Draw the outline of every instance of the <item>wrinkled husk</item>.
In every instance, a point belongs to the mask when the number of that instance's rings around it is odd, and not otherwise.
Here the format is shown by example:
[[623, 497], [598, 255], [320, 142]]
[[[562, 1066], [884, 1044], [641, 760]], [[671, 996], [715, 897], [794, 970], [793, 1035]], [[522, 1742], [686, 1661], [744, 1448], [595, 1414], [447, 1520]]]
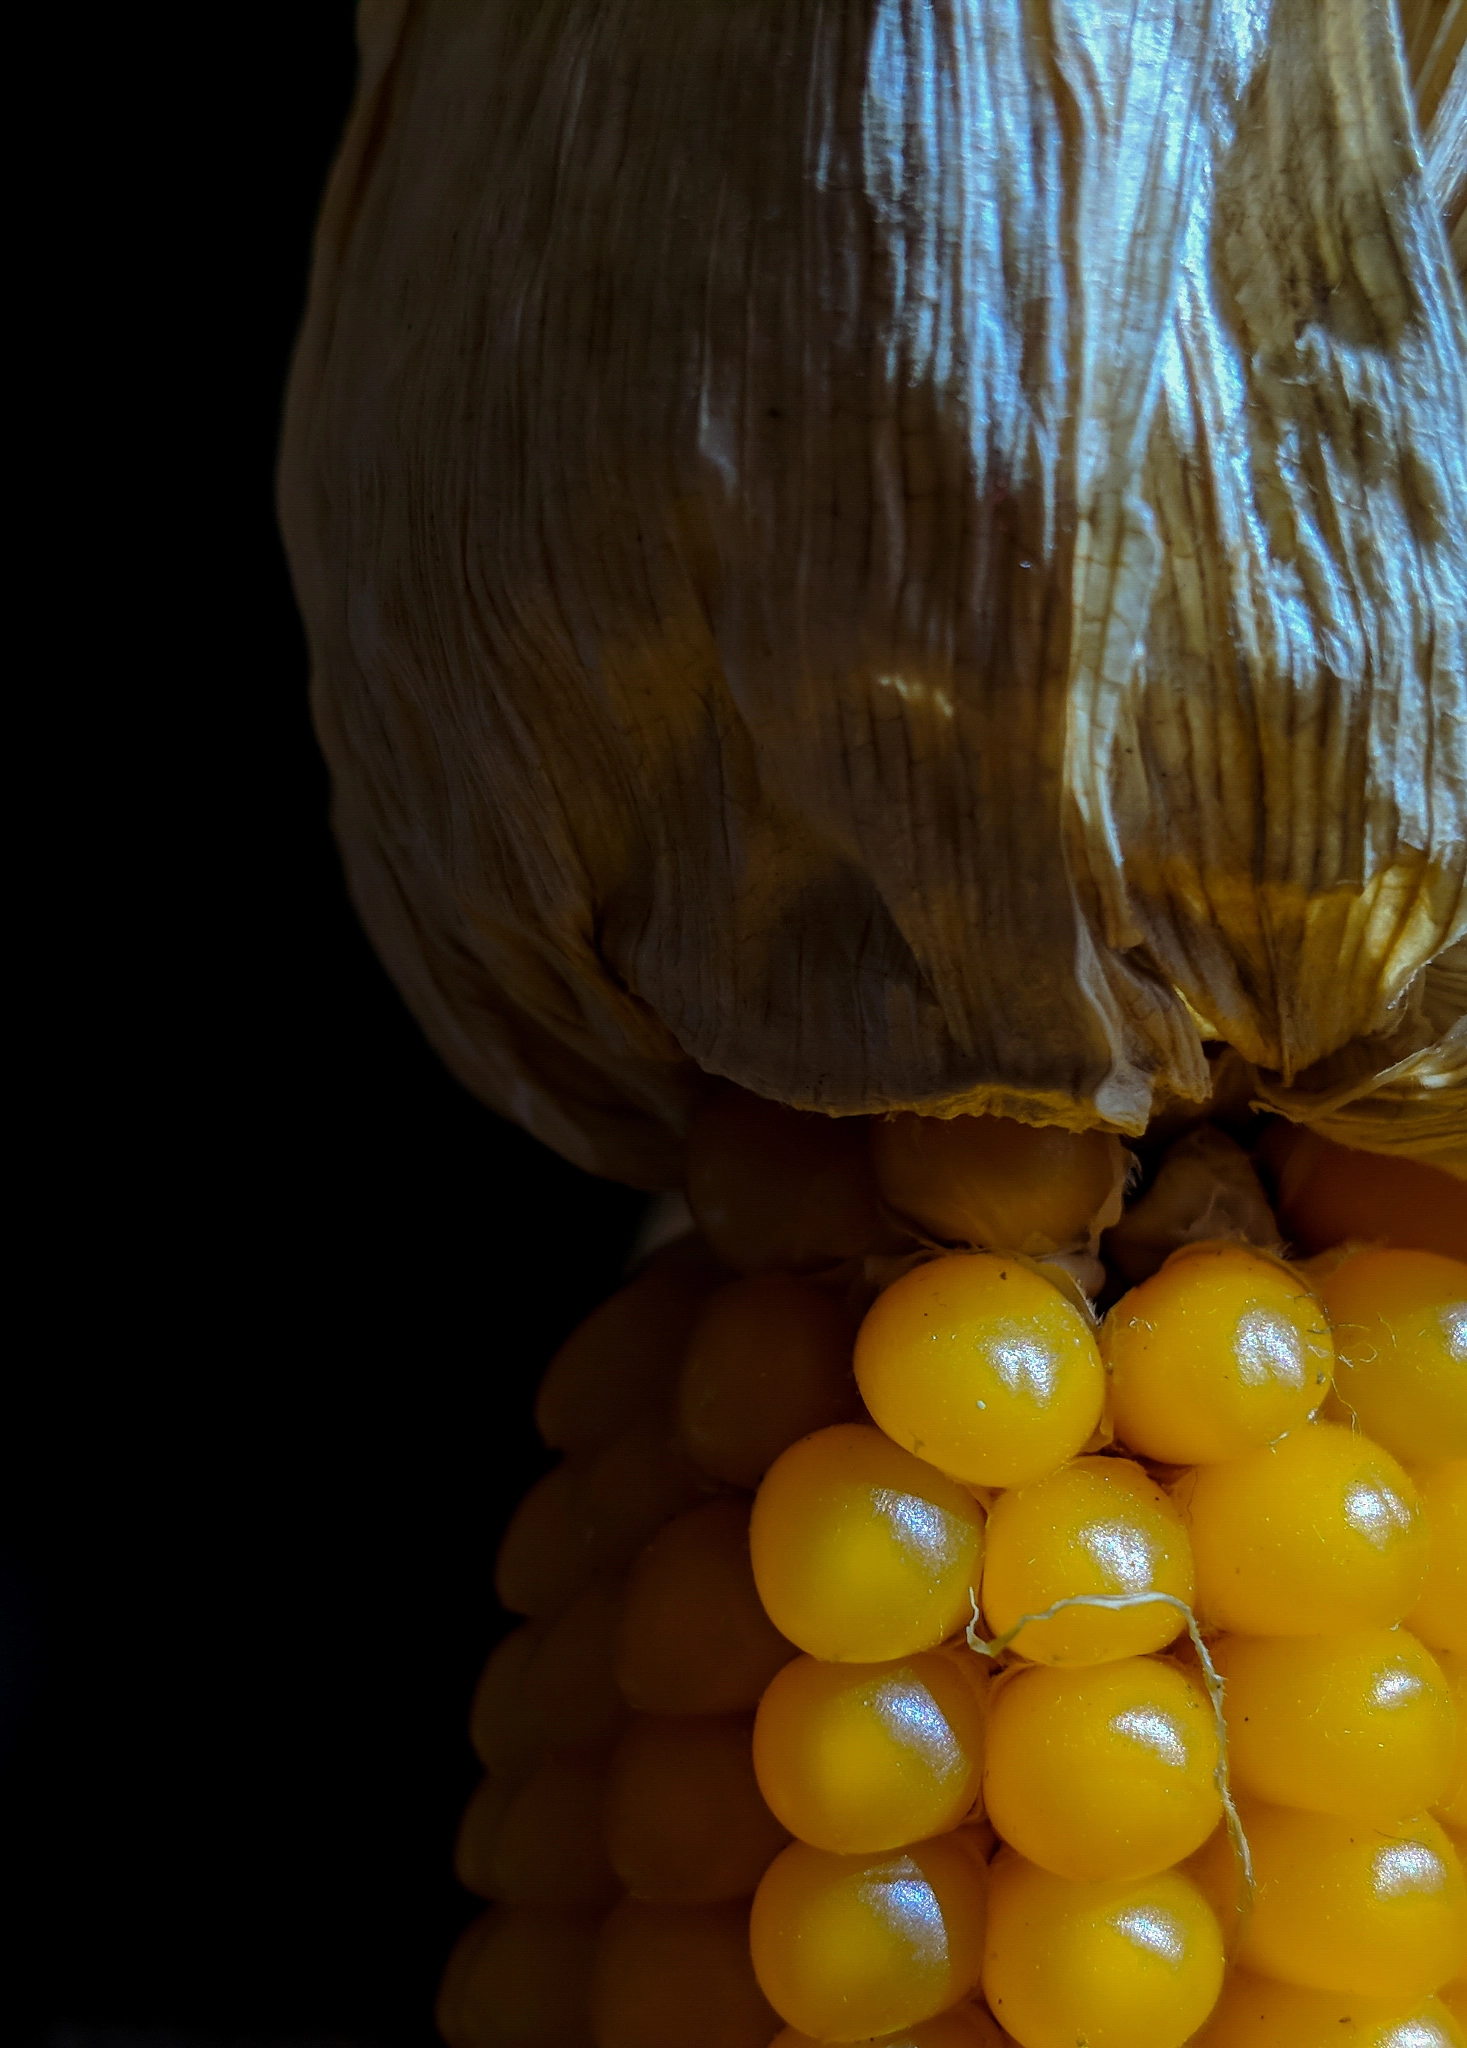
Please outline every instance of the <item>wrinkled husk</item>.
[[375, 943], [434, 1044], [469, 1088], [583, 1165], [650, 1187], [677, 1179], [679, 1131], [700, 1069], [824, 1111], [978, 1110], [1137, 1134], [1156, 1110], [1208, 1094], [1207, 1039], [1224, 1039], [1257, 1069], [1259, 1099], [1352, 1144], [1422, 1153], [1467, 1172], [1467, 321], [1459, 279], [1467, 118], [1462, 1], [1285, 0], [369, 0], [359, 99], [328, 194], [285, 427], [281, 498], [351, 890]]

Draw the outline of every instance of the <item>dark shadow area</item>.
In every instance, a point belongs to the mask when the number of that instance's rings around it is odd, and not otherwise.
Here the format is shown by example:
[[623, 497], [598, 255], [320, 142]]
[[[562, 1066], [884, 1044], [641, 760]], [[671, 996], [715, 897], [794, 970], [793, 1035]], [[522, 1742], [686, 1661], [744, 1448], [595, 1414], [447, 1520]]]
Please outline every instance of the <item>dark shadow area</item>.
[[352, 85], [351, 6], [320, 0], [217, 17], [167, 10], [78, 27], [68, 62], [93, 99], [86, 205], [66, 225], [70, 412], [53, 451], [70, 601], [47, 612], [60, 738], [35, 768], [58, 838], [87, 840], [47, 911], [47, 1049], [58, 1077], [26, 1206], [41, 1249], [18, 1291], [40, 1302], [3, 1414], [3, 1629], [7, 1837], [25, 2038], [69, 2048], [427, 2048], [433, 1988], [447, 1945], [474, 1910], [447, 1867], [456, 1816], [476, 1773], [463, 1730], [475, 1672], [504, 1625], [490, 1584], [495, 1543], [514, 1500], [545, 1462], [528, 1423], [532, 1386], [556, 1342], [616, 1281], [644, 1198], [576, 1172], [473, 1103], [436, 1063], [377, 966], [349, 911], [325, 821], [327, 789], [305, 712], [306, 658], [273, 522], [273, 467], [281, 390], [304, 289], [311, 223]]

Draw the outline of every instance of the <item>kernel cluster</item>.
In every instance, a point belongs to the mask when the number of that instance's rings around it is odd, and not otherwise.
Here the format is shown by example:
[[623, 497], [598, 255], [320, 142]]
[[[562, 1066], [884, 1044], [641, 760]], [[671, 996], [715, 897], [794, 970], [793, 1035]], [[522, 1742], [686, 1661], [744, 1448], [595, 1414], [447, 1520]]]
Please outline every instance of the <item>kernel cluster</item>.
[[1122, 1165], [1115, 1142], [968, 1118], [878, 1123], [861, 1164], [844, 1129], [835, 1180], [824, 1123], [721, 1099], [688, 1172], [701, 1238], [660, 1258], [575, 1334], [546, 1375], [537, 1419], [563, 1460], [521, 1506], [500, 1553], [500, 1598], [529, 1619], [492, 1656], [475, 1698], [472, 1738], [487, 1771], [459, 1832], [459, 1877], [495, 1905], [465, 1936], [446, 1974], [438, 2017], [452, 2048], [765, 2048], [859, 2041], [899, 2048], [1212, 2048], [1356, 2041], [1378, 2048], [1462, 2048], [1467, 1982], [1467, 1266], [1438, 1250], [1347, 1241], [1301, 1263], [1235, 1238], [1185, 1240], [1097, 1318], [1081, 1286]]

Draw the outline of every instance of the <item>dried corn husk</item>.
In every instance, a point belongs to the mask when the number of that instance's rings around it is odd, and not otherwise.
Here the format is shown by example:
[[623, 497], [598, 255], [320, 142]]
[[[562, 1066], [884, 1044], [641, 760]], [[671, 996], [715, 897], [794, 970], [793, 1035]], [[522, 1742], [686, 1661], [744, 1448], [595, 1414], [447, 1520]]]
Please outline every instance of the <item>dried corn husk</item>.
[[435, 1045], [471, 1089], [582, 1164], [649, 1186], [675, 1180], [679, 1128], [700, 1069], [827, 1112], [980, 1110], [1136, 1134], [1159, 1107], [1208, 1095], [1208, 1039], [1237, 1048], [1269, 1103], [1362, 1145], [1422, 1151], [1467, 1171], [1461, 941], [1467, 925], [1467, 318], [1459, 278], [1467, 110], [1462, 7], [1358, 0], [393, 0], [389, 0], [363, 8], [361, 93], [328, 194], [288, 409], [281, 492], [350, 886], [373, 939]]

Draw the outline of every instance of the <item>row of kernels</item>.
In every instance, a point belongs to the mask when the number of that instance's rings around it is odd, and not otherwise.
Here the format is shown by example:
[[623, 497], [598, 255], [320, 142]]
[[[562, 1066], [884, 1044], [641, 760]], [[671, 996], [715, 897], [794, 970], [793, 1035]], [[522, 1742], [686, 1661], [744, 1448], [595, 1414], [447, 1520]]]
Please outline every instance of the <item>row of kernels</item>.
[[874, 1120], [803, 1114], [732, 1089], [714, 1089], [689, 1122], [686, 1193], [698, 1226], [718, 1256], [737, 1271], [752, 1273], [775, 1265], [804, 1270], [837, 1260], [904, 1249], [921, 1236], [945, 1242], [991, 1242], [1012, 1236], [1021, 1250], [1043, 1253], [1085, 1244], [1118, 1199], [1126, 1162], [1119, 1141], [1103, 1134], [1041, 1130], [995, 1117], [964, 1117], [945, 1122], [909, 1114]]
[[[736, 1271], [797, 1270], [907, 1247], [916, 1237], [948, 1246], [1001, 1247], [1037, 1255], [1084, 1246], [1116, 1219], [1126, 1159], [1119, 1140], [1099, 1131], [1076, 1133], [987, 1115], [839, 1117], [800, 1112], [726, 1085], [711, 1089], [692, 1117], [688, 1134], [686, 1193], [699, 1228], [718, 1256]], [[1467, 1240], [1467, 1185], [1426, 1162], [1350, 1151], [1315, 1134], [1280, 1122], [1267, 1131], [1255, 1157], [1270, 1181], [1281, 1234], [1309, 1255], [1351, 1240], [1461, 1255]]]
[[[801, 1440], [776, 1462], [756, 1499], [750, 1533], [755, 1576], [762, 1603], [779, 1631], [808, 1653], [830, 1662], [887, 1660], [934, 1647], [957, 1634], [972, 1617], [974, 1596], [994, 1636], [1023, 1631], [1015, 1646], [1028, 1661], [1077, 1664], [1158, 1650], [1180, 1634], [1191, 1606], [1207, 1626], [1253, 1635], [1314, 1634], [1393, 1624], [1418, 1609], [1428, 1582], [1429, 1534], [1415, 1486], [1390, 1454], [1344, 1427], [1311, 1422], [1260, 1453], [1182, 1474], [1169, 1494], [1136, 1462], [1111, 1455], [1079, 1457], [1031, 1485], [996, 1495], [986, 1516], [970, 1491], [867, 1425], [839, 1425]], [[1061, 1601], [1087, 1599], [1136, 1603], [1111, 1609], [1081, 1605], [1047, 1616]], [[1450, 1570], [1454, 1529], [1444, 1523], [1442, 1554]]]
[[[748, 1554], [749, 1498], [697, 1453], [706, 1447], [678, 1412], [691, 1367], [691, 1339], [730, 1292], [709, 1260], [663, 1257], [573, 1333], [545, 1375], [536, 1409], [543, 1436], [568, 1456], [521, 1504], [501, 1549], [497, 1583], [504, 1603], [536, 1615], [491, 1656], [474, 1701], [472, 1740], [488, 1771], [462, 1819], [455, 1860], [462, 1882], [500, 1904], [467, 1932], [444, 1981], [440, 2022], [453, 2043], [498, 2042], [499, 2016], [522, 2009], [527, 2035], [541, 2048], [540, 2019], [562, 2012], [543, 2047], [583, 2048], [591, 2040], [648, 2048], [660, 2025], [673, 2040], [720, 2030], [728, 2048], [763, 2048], [777, 2025], [751, 1976], [747, 1932], [749, 1894], [787, 1835], [760, 1798], [751, 1763], [752, 1712], [770, 1676], [793, 1652], [768, 1622], [754, 1588]], [[752, 1285], [782, 1336], [793, 1322], [795, 1351], [826, 1335], [806, 1314], [806, 1283], [773, 1275]], [[842, 1410], [798, 1408], [791, 1434]], [[733, 1427], [758, 1429], [746, 1403]]]

